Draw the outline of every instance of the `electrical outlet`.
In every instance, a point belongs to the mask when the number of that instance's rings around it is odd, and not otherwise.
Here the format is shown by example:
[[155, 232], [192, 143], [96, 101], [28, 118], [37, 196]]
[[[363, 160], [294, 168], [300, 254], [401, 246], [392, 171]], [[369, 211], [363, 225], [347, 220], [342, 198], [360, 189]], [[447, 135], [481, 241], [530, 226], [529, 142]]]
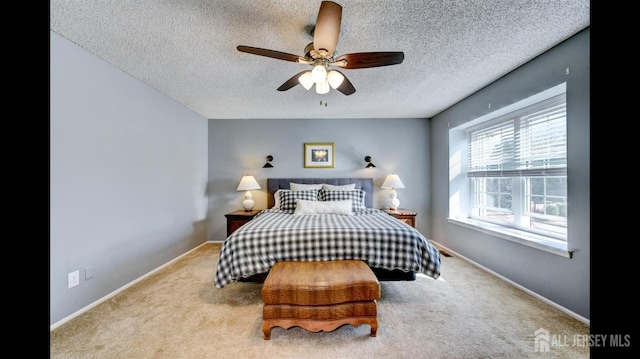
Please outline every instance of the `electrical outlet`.
[[77, 270], [68, 274], [68, 287], [69, 289], [78, 285], [79, 285], [79, 270]]

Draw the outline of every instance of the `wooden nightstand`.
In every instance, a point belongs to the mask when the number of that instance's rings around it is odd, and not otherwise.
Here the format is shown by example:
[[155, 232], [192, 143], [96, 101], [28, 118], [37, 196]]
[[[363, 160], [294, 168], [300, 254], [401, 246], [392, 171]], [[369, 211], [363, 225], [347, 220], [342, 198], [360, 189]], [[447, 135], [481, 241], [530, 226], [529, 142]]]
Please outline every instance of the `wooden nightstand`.
[[417, 212], [409, 211], [411, 210], [401, 209], [392, 210], [388, 209], [383, 209], [383, 211], [400, 220], [410, 225], [415, 228], [416, 228], [416, 218]]
[[225, 216], [227, 219], [227, 237], [240, 227], [252, 219], [255, 215], [262, 210], [256, 210], [248, 211], [242, 210], [238, 210], [233, 212], [225, 214]]

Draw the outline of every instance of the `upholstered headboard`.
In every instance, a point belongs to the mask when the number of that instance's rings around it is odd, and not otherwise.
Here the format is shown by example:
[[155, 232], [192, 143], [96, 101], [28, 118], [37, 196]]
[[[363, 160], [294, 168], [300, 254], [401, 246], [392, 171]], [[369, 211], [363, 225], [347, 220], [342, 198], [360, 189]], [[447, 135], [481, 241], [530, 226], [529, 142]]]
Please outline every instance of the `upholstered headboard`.
[[368, 209], [373, 207], [373, 178], [267, 178], [267, 185], [268, 194], [267, 199], [267, 208], [270, 208], [274, 206], [274, 193], [279, 189], [290, 189], [290, 182], [306, 184], [320, 184], [324, 183], [334, 185], [344, 185], [354, 183], [356, 184], [355, 188], [364, 190], [366, 192], [365, 201], [365, 205]]

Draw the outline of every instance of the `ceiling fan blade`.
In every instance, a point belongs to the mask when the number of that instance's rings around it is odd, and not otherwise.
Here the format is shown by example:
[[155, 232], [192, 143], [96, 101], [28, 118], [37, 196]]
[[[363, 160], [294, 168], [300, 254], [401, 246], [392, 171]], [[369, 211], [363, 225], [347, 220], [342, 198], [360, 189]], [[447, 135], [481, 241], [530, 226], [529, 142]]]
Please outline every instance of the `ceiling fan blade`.
[[332, 1], [322, 1], [313, 34], [314, 41], [313, 42], [315, 50], [319, 53], [326, 50], [326, 57], [328, 58], [332, 57], [338, 41], [341, 23], [342, 6]]
[[240, 45], [236, 47], [238, 51], [256, 55], [258, 55], [278, 59], [293, 62], [298, 62], [300, 56], [273, 50], [259, 48], [247, 46]]
[[[342, 55], [335, 60], [335, 65], [345, 69], [353, 69], [377, 67], [399, 64], [403, 62], [404, 58], [404, 52], [364, 52], [362, 53], [355, 53]], [[343, 59], [347, 61], [346, 65], [340, 64]]]
[[299, 77], [303, 75], [304, 73], [309, 71], [301, 71], [301, 72], [295, 75], [288, 80], [280, 86], [277, 90], [280, 91], [286, 91], [299, 84]]
[[356, 92], [355, 88], [352, 84], [342, 72], [336, 70], [332, 70], [338, 72], [344, 77], [342, 83], [336, 88], [335, 89], [340, 92], [347, 96], [352, 94]]

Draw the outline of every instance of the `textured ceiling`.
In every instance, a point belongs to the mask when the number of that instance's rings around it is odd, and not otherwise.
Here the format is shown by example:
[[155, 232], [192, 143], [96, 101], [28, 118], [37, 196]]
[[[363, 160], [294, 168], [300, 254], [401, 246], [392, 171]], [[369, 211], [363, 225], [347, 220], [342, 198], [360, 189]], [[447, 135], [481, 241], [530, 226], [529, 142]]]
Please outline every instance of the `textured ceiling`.
[[[375, 68], [342, 70], [357, 90], [348, 97], [335, 90], [322, 96], [298, 86], [283, 92], [275, 90], [296, 73], [311, 68], [306, 65], [243, 53], [236, 50], [237, 45], [257, 47], [303, 56], [305, 46], [314, 40], [309, 32], [315, 23], [321, 1], [275, 0], [50, 0], [50, 29], [203, 116], [212, 119], [395, 118], [430, 118], [590, 25], [590, 0], [409, 0], [403, 1], [337, 0], [343, 8], [340, 33], [336, 54], [379, 51], [403, 51], [406, 57], [401, 64]], [[321, 107], [320, 99], [329, 105]]]

